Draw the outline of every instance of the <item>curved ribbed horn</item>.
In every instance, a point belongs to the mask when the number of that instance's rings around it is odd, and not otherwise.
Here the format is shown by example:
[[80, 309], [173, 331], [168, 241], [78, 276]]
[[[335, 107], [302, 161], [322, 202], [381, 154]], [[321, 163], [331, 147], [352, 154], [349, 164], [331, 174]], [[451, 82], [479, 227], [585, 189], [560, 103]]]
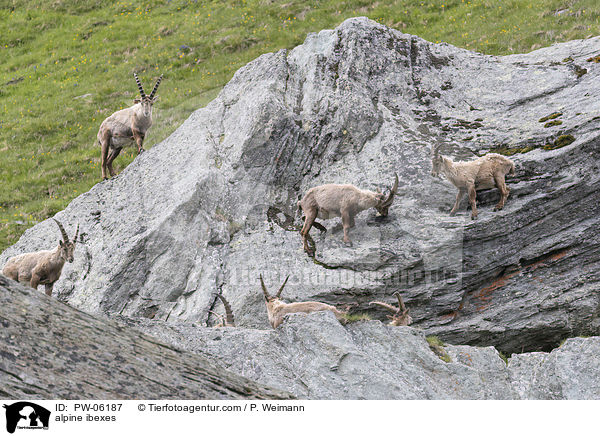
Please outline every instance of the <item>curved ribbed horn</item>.
[[392, 188], [391, 189], [387, 199], [384, 201], [384, 205], [390, 205], [393, 201], [393, 199], [396, 193], [397, 193], [398, 187], [399, 182], [397, 174], [395, 174], [395, 181]]
[[258, 277], [260, 277], [260, 280], [263, 292], [264, 295], [266, 300], [271, 300], [272, 298], [269, 294], [264, 283], [262, 276], [262, 274]]
[[76, 231], [73, 242], [77, 242], [77, 240], [79, 232], [79, 222], [77, 225]]
[[230, 305], [226, 299], [225, 298], [225, 297], [220, 294], [216, 294], [217, 296], [222, 302], [223, 303], [226, 315], [225, 320], [226, 318], [226, 325], [233, 326], [234, 326], [234, 319], [232, 310]]
[[142, 99], [146, 98], [146, 96], [144, 90], [140, 81], [136, 73], [133, 73], [135, 79], [142, 98]]
[[149, 99], [152, 99], [154, 96], [161, 82], [163, 76], [161, 73], [161, 75], [158, 79], [149, 97]]
[[61, 223], [57, 220], [53, 218], [54, 222], [55, 221], [59, 228], [62, 235], [63, 241], [63, 242], [68, 243], [69, 241], [68, 235], [67, 234], [64, 228]]
[[282, 285], [277, 293], [275, 298], [280, 298], [280, 296], [289, 278], [289, 275], [288, 275]]
[[399, 292], [395, 292], [394, 295], [396, 295], [396, 296], [398, 300], [399, 308], [402, 312], [406, 311], [406, 308], [403, 302]]
[[374, 305], [372, 304], [378, 305], [387, 309], [390, 311], [395, 313], [398, 312], [398, 308], [386, 303], [378, 301], [373, 301], [368, 304], [370, 305]]

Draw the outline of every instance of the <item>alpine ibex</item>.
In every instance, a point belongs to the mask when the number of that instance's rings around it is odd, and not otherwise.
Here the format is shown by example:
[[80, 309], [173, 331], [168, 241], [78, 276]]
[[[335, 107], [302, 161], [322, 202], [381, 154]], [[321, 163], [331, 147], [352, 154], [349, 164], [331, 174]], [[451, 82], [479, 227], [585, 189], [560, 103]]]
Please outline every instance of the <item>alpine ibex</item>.
[[161, 75], [157, 81], [150, 95], [146, 95], [136, 73], [134, 75], [141, 97], [134, 100], [134, 106], [117, 111], [103, 121], [97, 134], [97, 138], [101, 146], [101, 173], [103, 179], [107, 179], [107, 168], [111, 177], [115, 175], [112, 164], [121, 151], [123, 147], [131, 145], [135, 142], [137, 144], [138, 154], [145, 150], [142, 147], [146, 133], [152, 124], [152, 107], [157, 98], [155, 94], [161, 82], [163, 76]]
[[45, 284], [45, 291], [46, 295], [51, 296], [54, 284], [60, 277], [65, 262], [73, 263], [73, 255], [79, 231], [79, 223], [73, 241], [70, 241], [64, 228], [60, 222], [54, 219], [60, 230], [63, 239], [59, 241], [59, 245], [53, 250], [46, 250], [30, 253], [21, 254], [10, 258], [2, 270], [2, 274], [11, 279], [30, 286], [36, 290], [39, 284]]
[[235, 323], [233, 313], [230, 305], [223, 295], [219, 294], [214, 294], [222, 301], [225, 311], [225, 317], [215, 312], [211, 311], [210, 312], [221, 320], [217, 323], [214, 327], [235, 327]]
[[405, 306], [403, 302], [399, 292], [393, 294], [396, 295], [398, 300], [398, 307], [382, 302], [377, 301], [373, 301], [368, 304], [373, 305], [371, 304], [378, 305], [387, 309], [394, 314], [387, 317], [391, 320], [389, 324], [395, 326], [407, 326], [412, 323], [412, 319], [408, 313], [409, 311]]
[[491, 153], [469, 162], [454, 162], [449, 158], [440, 155], [438, 147], [432, 147], [432, 176], [436, 177], [441, 173], [459, 189], [454, 206], [449, 215], [454, 216], [465, 193], [468, 193], [472, 212], [471, 217], [474, 221], [478, 214], [476, 206], [476, 191], [498, 187], [502, 196], [493, 211], [502, 210], [510, 191], [506, 186], [505, 179], [506, 174], [515, 174], [515, 165], [513, 161], [499, 154]]
[[319, 302], [310, 301], [306, 302], [285, 303], [280, 300], [281, 294], [289, 278], [288, 275], [276, 295], [274, 296], [269, 295], [263, 280], [262, 275], [260, 275], [260, 280], [265, 300], [269, 321], [273, 328], [277, 327], [283, 322], [285, 315], [293, 313], [306, 313], [329, 310], [333, 312], [337, 319], [343, 322], [345, 313], [339, 310], [335, 307], [331, 305]]
[[317, 217], [321, 219], [329, 219], [334, 217], [341, 216], [344, 234], [343, 242], [348, 246], [352, 246], [349, 236], [349, 229], [355, 226], [355, 216], [362, 211], [371, 208], [375, 208], [381, 216], [387, 216], [388, 212], [398, 188], [398, 177], [396, 173], [394, 183], [387, 196], [380, 192], [362, 190], [350, 184], [327, 184], [311, 188], [298, 203], [298, 207], [302, 209], [305, 216], [305, 221], [301, 231], [305, 251], [310, 255], [314, 254], [309, 247], [307, 242], [308, 234]]

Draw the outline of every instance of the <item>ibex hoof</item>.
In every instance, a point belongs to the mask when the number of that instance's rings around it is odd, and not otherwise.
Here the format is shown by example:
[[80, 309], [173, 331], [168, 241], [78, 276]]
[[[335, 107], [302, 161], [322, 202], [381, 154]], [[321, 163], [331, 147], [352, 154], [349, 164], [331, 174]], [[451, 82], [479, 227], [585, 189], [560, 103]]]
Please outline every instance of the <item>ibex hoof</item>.
[[456, 215], [456, 212], [450, 212], [449, 216], [453, 217], [454, 216]]
[[494, 207], [493, 211], [495, 212], [499, 211], [503, 209], [503, 207], [499, 207], [498, 206]]
[[353, 245], [354, 244], [350, 241], [344, 241], [344, 245], [348, 247], [352, 247]]
[[477, 216], [476, 215], [472, 215], [471, 218], [473, 220], [477, 220]]

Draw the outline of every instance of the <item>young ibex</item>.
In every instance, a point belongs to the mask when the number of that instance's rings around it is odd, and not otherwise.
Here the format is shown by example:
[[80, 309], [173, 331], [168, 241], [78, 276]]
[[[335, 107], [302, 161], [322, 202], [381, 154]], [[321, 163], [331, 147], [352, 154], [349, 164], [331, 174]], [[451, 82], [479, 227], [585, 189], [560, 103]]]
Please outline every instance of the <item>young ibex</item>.
[[311, 188], [298, 203], [298, 207], [302, 209], [305, 216], [305, 221], [301, 231], [305, 251], [310, 255], [314, 255], [307, 242], [308, 234], [317, 217], [321, 219], [329, 219], [334, 217], [341, 216], [344, 234], [343, 242], [348, 246], [352, 246], [349, 236], [349, 229], [355, 226], [355, 216], [362, 211], [371, 208], [375, 208], [381, 216], [387, 216], [388, 212], [398, 188], [398, 177], [396, 173], [394, 183], [388, 195], [372, 191], [359, 189], [352, 185], [327, 184]]
[[161, 82], [163, 76], [161, 75], [157, 81], [150, 95], [146, 95], [142, 86], [136, 74], [134, 73], [135, 79], [140, 92], [141, 97], [134, 100], [134, 105], [128, 108], [117, 111], [103, 121], [97, 134], [97, 138], [101, 146], [101, 173], [103, 179], [107, 179], [107, 168], [111, 177], [115, 175], [112, 164], [121, 151], [123, 147], [131, 145], [135, 142], [137, 144], [138, 154], [145, 150], [142, 147], [146, 133], [152, 124], [152, 107], [157, 98], [155, 94]]
[[398, 300], [398, 307], [394, 307], [394, 306], [383, 302], [375, 301], [368, 303], [371, 305], [373, 304], [378, 305], [387, 309], [394, 314], [387, 317], [391, 320], [389, 324], [395, 326], [407, 326], [412, 323], [412, 319], [408, 313], [409, 311], [405, 306], [403, 302], [399, 292], [393, 294], [396, 295]]
[[79, 231], [79, 223], [73, 241], [69, 241], [68, 235], [60, 222], [54, 219], [58, 226], [62, 235], [63, 240], [59, 241], [59, 245], [53, 250], [46, 250], [30, 253], [26, 253], [10, 258], [2, 270], [2, 274], [11, 279], [30, 286], [36, 290], [40, 283], [45, 285], [45, 291], [46, 295], [51, 296], [54, 284], [59, 279], [65, 262], [73, 263], [73, 255]]
[[493, 211], [502, 210], [510, 191], [506, 186], [505, 179], [506, 174], [515, 174], [515, 165], [513, 161], [501, 155], [494, 153], [490, 153], [473, 161], [465, 162], [454, 162], [449, 158], [440, 155], [438, 147], [432, 147], [432, 174], [435, 178], [441, 173], [459, 189], [454, 206], [449, 215], [454, 216], [464, 195], [467, 192], [472, 211], [471, 218], [476, 219], [478, 214], [476, 206], [476, 191], [498, 187], [502, 196]]
[[293, 313], [307, 313], [327, 310], [332, 311], [338, 320], [344, 321], [345, 312], [339, 310], [335, 307], [331, 305], [319, 302], [310, 301], [306, 302], [285, 303], [280, 300], [281, 294], [290, 276], [288, 276], [275, 296], [269, 295], [263, 280], [262, 275], [260, 275], [260, 280], [265, 300], [269, 321], [273, 328], [277, 327], [283, 322], [285, 315]]
[[233, 313], [230, 305], [223, 295], [219, 294], [214, 294], [222, 301], [225, 311], [225, 317], [215, 312], [211, 311], [210, 312], [221, 320], [217, 323], [214, 327], [235, 327], [235, 323]]

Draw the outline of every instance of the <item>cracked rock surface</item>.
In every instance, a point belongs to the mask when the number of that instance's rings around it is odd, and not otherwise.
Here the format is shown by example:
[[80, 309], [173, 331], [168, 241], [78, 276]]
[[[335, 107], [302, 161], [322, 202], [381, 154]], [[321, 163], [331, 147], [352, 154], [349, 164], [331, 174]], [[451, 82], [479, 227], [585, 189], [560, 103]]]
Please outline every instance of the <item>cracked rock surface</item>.
[[292, 399], [290, 394], [258, 384], [224, 369], [208, 359], [158, 341], [154, 338], [112, 321], [87, 314], [0, 276], [0, 398], [5, 399], [191, 399]]
[[[488, 56], [407, 35], [364, 18], [354, 18], [336, 28], [309, 35], [300, 47], [263, 55], [239, 70], [214, 101], [195, 112], [167, 139], [141, 155], [116, 178], [98, 184], [55, 216], [71, 231], [80, 222], [81, 235], [73, 264], [67, 264], [54, 288], [56, 298], [88, 313], [200, 326], [211, 322], [209, 309], [222, 310], [212, 294], [220, 292], [231, 302], [238, 327], [266, 331], [270, 329], [257, 276], [262, 273], [272, 293], [291, 274], [283, 295], [287, 301], [318, 300], [385, 320], [387, 313], [367, 304], [373, 300], [394, 302], [393, 292], [400, 291], [413, 319], [412, 326], [454, 344], [493, 346], [505, 353], [552, 350], [566, 337], [600, 335], [600, 134], [599, 65], [585, 60], [600, 53], [600, 37], [560, 44], [525, 54], [500, 57]], [[317, 250], [314, 260], [302, 251], [297, 201], [311, 187], [326, 183], [351, 183], [363, 189], [389, 188], [396, 172], [401, 184], [388, 218], [377, 217], [374, 209], [360, 213], [350, 234], [353, 247], [343, 245], [340, 218], [322, 222], [328, 231], [310, 230]], [[448, 181], [431, 177], [430, 146], [439, 144], [442, 153], [456, 160], [469, 160], [490, 151], [512, 154], [517, 174], [506, 179], [510, 194], [503, 211], [491, 212], [500, 194], [495, 190], [478, 192], [479, 220], [471, 221], [465, 200], [456, 217], [448, 216], [457, 191]], [[18, 243], [0, 255], [0, 265], [14, 254], [53, 247], [60, 233], [49, 219], [26, 231]], [[549, 125], [539, 120], [555, 113], [562, 124]]]

